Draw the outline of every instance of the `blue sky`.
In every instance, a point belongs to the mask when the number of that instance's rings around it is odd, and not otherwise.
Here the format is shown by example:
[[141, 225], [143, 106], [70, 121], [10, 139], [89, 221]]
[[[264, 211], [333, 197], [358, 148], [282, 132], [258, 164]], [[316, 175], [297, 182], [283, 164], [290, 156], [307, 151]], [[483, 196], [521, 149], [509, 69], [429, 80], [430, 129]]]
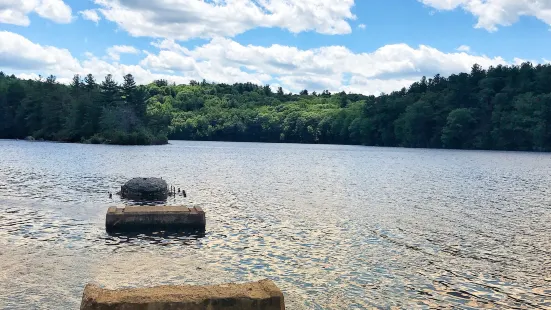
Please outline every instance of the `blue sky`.
[[550, 58], [551, 2], [532, 0], [215, 0], [10, 0], [0, 5], [0, 70], [26, 78], [52, 74], [57, 76], [59, 81], [66, 82], [75, 74], [93, 73], [100, 80], [109, 72], [118, 79], [130, 72], [139, 82], [146, 83], [161, 78], [185, 84], [191, 79], [231, 83], [248, 81], [282, 87], [288, 91], [298, 92], [302, 89], [338, 91], [342, 90], [372, 94], [391, 91], [407, 85], [424, 75], [432, 76], [438, 73], [445, 75], [466, 71], [476, 62], [485, 67], [501, 64], [517, 64], [523, 61], [546, 63]]

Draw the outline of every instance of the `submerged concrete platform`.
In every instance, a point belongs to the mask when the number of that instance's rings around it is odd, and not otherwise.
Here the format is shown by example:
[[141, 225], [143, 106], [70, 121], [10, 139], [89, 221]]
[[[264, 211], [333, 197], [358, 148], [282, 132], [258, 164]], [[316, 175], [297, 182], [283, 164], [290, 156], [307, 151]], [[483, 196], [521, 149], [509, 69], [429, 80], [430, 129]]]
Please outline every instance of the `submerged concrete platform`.
[[106, 217], [106, 231], [138, 231], [144, 229], [167, 230], [205, 229], [206, 221], [205, 212], [199, 207], [190, 208], [182, 206], [128, 206], [124, 207], [110, 207], [107, 212]]
[[278, 287], [270, 280], [261, 280], [263, 281], [241, 284], [228, 284], [209, 286], [163, 286], [147, 288], [112, 290], [103, 289], [91, 284], [86, 285], [83, 295], [80, 310], [223, 310], [285, 310], [284, 296]]

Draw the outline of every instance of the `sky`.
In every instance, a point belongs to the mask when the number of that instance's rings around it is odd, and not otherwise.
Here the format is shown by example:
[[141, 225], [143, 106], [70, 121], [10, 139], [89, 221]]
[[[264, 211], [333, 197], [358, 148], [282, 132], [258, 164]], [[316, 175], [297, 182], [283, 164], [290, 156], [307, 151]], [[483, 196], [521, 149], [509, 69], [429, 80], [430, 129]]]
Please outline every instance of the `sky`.
[[180, 84], [193, 80], [223, 83], [250, 82], [263, 85], [270, 84], [273, 90], [280, 86], [287, 92], [331, 90], [377, 95], [406, 87], [424, 76], [445, 75], [466, 72], [476, 63], [485, 68], [498, 65], [515, 65], [527, 61], [534, 63], [549, 63], [551, 59], [551, 0], [0, 0], [0, 71], [23, 78], [53, 75], [62, 83], [69, 83], [75, 74], [85, 75], [91, 73], [100, 81], [109, 73], [119, 82], [125, 74], [132, 74], [138, 83], [149, 83], [159, 78]]

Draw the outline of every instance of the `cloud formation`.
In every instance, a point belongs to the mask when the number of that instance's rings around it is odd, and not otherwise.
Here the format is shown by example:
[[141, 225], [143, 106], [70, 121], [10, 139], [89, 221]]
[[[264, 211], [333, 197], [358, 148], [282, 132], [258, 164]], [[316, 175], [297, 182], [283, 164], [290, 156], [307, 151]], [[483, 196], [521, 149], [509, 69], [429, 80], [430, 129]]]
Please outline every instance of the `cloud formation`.
[[116, 46], [109, 47], [106, 51], [107, 55], [113, 60], [115, 61], [119, 61], [120, 59], [120, 55], [123, 54], [138, 54], [139, 52], [135, 47], [126, 45], [114, 45]]
[[355, 0], [218, 0], [214, 1], [192, 0], [95, 0], [96, 4], [100, 6], [100, 11], [106, 19], [115, 23], [133, 36], [142, 36], [183, 40], [194, 38], [211, 38], [219, 36], [231, 37], [257, 27], [277, 27], [295, 33], [307, 31], [313, 31], [324, 34], [346, 34], [351, 32], [351, 27], [348, 22], [356, 18], [351, 11]]
[[74, 58], [68, 50], [50, 46], [43, 46], [32, 42], [21, 35], [5, 31], [0, 31], [0, 59], [0, 67], [8, 69], [32, 71], [47, 71], [52, 73], [65, 72], [72, 72], [77, 71], [81, 68], [78, 60]]
[[462, 72], [469, 72], [473, 64], [477, 63], [484, 67], [494, 66], [500, 64], [517, 64], [524, 60], [516, 58], [508, 62], [500, 57], [477, 56], [464, 52], [446, 53], [425, 45], [414, 47], [404, 44], [386, 45], [369, 53], [355, 53], [342, 46], [329, 46], [313, 49], [302, 49], [280, 45], [272, 45], [267, 47], [252, 45], [243, 45], [233, 40], [225, 38], [216, 38], [205, 44], [191, 49], [186, 48], [169, 39], [152, 42], [153, 52], [147, 52], [143, 59], [137, 65], [126, 65], [117, 63], [120, 53], [139, 52], [131, 46], [115, 46], [107, 49], [105, 59], [89, 53], [81, 60], [74, 57], [68, 50], [50, 46], [39, 45], [18, 34], [2, 31], [0, 37], [0, 69], [10, 73], [25, 74], [29, 77], [33, 74], [53, 74], [58, 76], [58, 80], [69, 82], [73, 74], [94, 74], [99, 79], [110, 73], [118, 79], [129, 73], [134, 75], [138, 83], [148, 83], [156, 79], [164, 79], [178, 83], [187, 83], [191, 80], [203, 80], [228, 83], [243, 82], [278, 85], [289, 91], [296, 92], [305, 89], [318, 92], [327, 89], [333, 92], [342, 90], [367, 94], [378, 94], [382, 92], [390, 92], [410, 85], [424, 75], [430, 77], [438, 73], [445, 75]]
[[79, 12], [83, 19], [92, 21], [96, 23], [97, 24], [101, 19], [101, 18], [96, 10], [90, 9], [88, 10], [84, 10]]
[[0, 3], [0, 23], [14, 24], [20, 26], [30, 26], [30, 20], [28, 16], [32, 11], [43, 18], [51, 20], [57, 23], [69, 23], [73, 20], [71, 8], [61, 0], [2, 0]]
[[531, 16], [535, 17], [548, 25], [551, 25], [551, 1], [547, 0], [418, 0], [426, 5], [434, 8], [438, 10], [452, 10], [460, 8], [474, 15], [478, 20], [475, 28], [482, 28], [492, 32], [497, 30], [499, 26], [509, 26], [515, 23], [522, 16]]
[[471, 49], [470, 46], [464, 45], [459, 46], [456, 50], [462, 52], [470, 52]]

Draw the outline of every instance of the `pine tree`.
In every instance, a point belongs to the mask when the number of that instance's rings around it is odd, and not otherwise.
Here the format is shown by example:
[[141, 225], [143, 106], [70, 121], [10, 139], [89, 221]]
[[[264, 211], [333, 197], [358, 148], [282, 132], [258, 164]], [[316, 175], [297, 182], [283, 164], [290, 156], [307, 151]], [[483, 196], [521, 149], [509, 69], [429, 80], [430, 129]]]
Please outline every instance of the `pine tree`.
[[92, 74], [88, 74], [84, 79], [84, 84], [87, 91], [91, 91], [98, 87], [95, 79]]
[[0, 136], [7, 138], [21, 137], [26, 133], [18, 134], [16, 128], [17, 124], [16, 119], [16, 114], [19, 108], [22, 104], [23, 99], [28, 95], [23, 85], [22, 81], [16, 79], [6, 78], [4, 82], [8, 85], [5, 90], [4, 109], [3, 108], [4, 121], [0, 125], [0, 130], [2, 133]]
[[95, 79], [92, 74], [88, 74], [84, 79], [84, 89], [86, 90], [81, 100], [82, 100], [81, 108], [84, 110], [84, 115], [80, 133], [81, 138], [88, 138], [98, 132], [99, 128], [99, 120], [101, 113], [102, 108], [99, 95], [99, 88], [97, 83]]
[[71, 84], [69, 85], [71, 89], [72, 94], [76, 95], [78, 96], [84, 85], [83, 82], [82, 82], [79, 74], [75, 74], [73, 77]]
[[121, 90], [123, 98], [127, 106], [135, 106], [135, 98], [136, 84], [132, 75], [128, 74], [123, 77], [124, 81], [121, 87]]
[[133, 77], [131, 74], [128, 74], [123, 77], [124, 81], [121, 87], [122, 96], [127, 107], [134, 111], [135, 115], [140, 119], [144, 119], [146, 112], [145, 91], [143, 87], [137, 87]]
[[108, 74], [102, 82], [100, 86], [101, 95], [102, 99], [102, 107], [113, 107], [119, 105], [121, 101], [120, 93], [118, 84], [114, 80], [111, 74]]
[[44, 93], [42, 94], [43, 98], [41, 103], [42, 117], [42, 129], [44, 138], [51, 140], [56, 140], [63, 124], [63, 103], [64, 99], [62, 96], [59, 85], [56, 81], [56, 76], [50, 75], [46, 80], [44, 87]]

